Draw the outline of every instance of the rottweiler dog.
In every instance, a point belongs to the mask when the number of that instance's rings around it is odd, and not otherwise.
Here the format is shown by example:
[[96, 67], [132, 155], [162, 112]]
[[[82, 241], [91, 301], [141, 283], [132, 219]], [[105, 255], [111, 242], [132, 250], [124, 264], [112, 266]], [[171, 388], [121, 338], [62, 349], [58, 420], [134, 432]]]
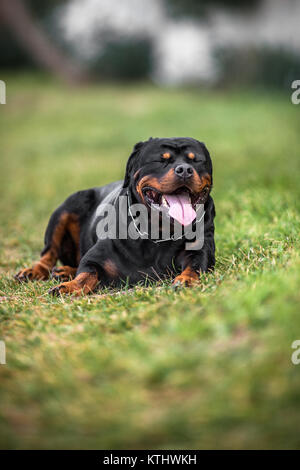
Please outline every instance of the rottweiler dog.
[[[204, 143], [192, 138], [152, 138], [136, 144], [128, 160], [124, 180], [101, 187], [76, 192], [66, 199], [52, 214], [45, 235], [45, 244], [40, 260], [31, 267], [21, 270], [15, 277], [18, 281], [39, 280], [46, 280], [51, 276], [61, 282], [48, 292], [53, 295], [66, 294], [78, 295], [92, 293], [98, 286], [103, 287], [125, 283], [132, 285], [150, 279], [160, 280], [174, 276], [174, 286], [190, 286], [199, 280], [199, 274], [213, 270], [215, 262], [214, 225], [215, 209], [213, 200], [210, 194], [212, 187], [212, 164], [210, 155]], [[204, 207], [203, 218], [204, 226], [202, 243], [200, 249], [189, 249], [184, 236], [178, 237], [173, 236], [162, 238], [160, 225], [158, 239], [153, 239], [140, 231], [130, 208], [134, 204], [141, 204], [146, 207], [150, 223], [151, 211], [154, 207], [159, 214], [167, 214], [172, 225], [175, 221], [183, 226], [197, 224], [196, 206]], [[138, 235], [136, 238], [120, 236], [117, 228], [115, 237], [98, 237], [97, 225], [103, 216], [98, 211], [105, 204], [112, 204], [116, 211], [117, 221], [119, 216], [129, 224], [133, 222]], [[121, 195], [128, 203], [128, 210], [120, 207]], [[56, 267], [58, 259], [63, 266]]]

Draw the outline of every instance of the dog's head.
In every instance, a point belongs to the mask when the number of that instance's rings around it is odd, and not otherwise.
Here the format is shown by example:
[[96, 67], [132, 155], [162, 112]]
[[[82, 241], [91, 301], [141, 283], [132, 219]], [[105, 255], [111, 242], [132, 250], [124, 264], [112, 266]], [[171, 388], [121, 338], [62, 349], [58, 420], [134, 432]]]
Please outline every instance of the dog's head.
[[145, 142], [140, 142], [136, 144], [128, 161], [123, 186], [128, 188], [138, 201], [150, 207], [154, 206], [168, 212], [169, 216], [177, 220], [183, 225], [188, 225], [195, 219], [196, 215], [195, 209], [197, 204], [205, 204], [212, 187], [212, 162], [208, 151], [203, 143], [191, 138], [152, 138]]

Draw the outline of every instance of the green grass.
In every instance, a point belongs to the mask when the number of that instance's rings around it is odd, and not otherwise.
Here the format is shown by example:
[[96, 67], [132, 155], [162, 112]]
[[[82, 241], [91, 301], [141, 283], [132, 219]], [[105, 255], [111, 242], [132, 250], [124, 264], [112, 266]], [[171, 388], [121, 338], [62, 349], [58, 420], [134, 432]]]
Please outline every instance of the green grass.
[[[3, 76], [7, 83], [7, 104], [1, 107], [0, 235], [1, 239], [0, 270], [0, 338], [6, 342], [7, 365], [0, 365], [0, 448], [300, 448], [300, 367], [291, 363], [291, 343], [300, 337], [300, 269], [299, 216], [300, 134], [299, 107], [291, 105], [289, 96], [259, 92], [201, 92], [194, 90], [161, 90], [147, 85], [66, 89], [52, 82], [28, 75], [20, 77]], [[77, 300], [49, 298], [47, 291], [54, 281], [18, 285], [11, 277], [16, 271], [36, 259], [42, 247], [43, 234], [50, 213], [66, 196], [77, 190], [107, 183], [122, 177], [126, 161], [135, 142], [153, 136], [182, 136], [204, 139], [212, 154], [215, 173], [213, 193], [217, 209], [216, 228], [217, 262], [214, 274], [202, 277], [200, 286], [174, 292], [168, 283], [112, 295], [94, 295]]]

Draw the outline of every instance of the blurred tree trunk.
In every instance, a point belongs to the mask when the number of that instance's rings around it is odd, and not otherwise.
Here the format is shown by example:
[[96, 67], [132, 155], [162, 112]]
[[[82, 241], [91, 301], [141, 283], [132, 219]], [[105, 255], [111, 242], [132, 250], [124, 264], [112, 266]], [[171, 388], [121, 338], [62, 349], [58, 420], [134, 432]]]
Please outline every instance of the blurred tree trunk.
[[0, 0], [0, 20], [5, 23], [21, 46], [26, 50], [37, 64], [47, 69], [53, 74], [69, 84], [77, 84], [86, 80], [88, 75], [76, 64], [71, 61], [49, 40], [42, 29], [32, 17], [31, 13], [22, 0]]

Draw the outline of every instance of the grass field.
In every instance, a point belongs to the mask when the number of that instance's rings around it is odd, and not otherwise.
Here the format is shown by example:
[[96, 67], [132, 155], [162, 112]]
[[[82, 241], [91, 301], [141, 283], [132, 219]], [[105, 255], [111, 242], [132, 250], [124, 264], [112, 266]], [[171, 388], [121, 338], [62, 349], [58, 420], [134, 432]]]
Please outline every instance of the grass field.
[[[254, 92], [201, 92], [194, 90], [160, 90], [149, 85], [91, 87], [87, 89], [66, 89], [50, 81], [29, 75], [20, 77], [4, 76], [7, 84], [7, 105], [1, 106], [0, 205], [0, 339], [5, 340], [7, 365], [0, 365], [0, 448], [240, 448], [300, 448], [300, 367], [291, 363], [292, 342], [300, 337], [300, 214], [300, 130], [299, 107], [291, 105], [289, 95]], [[12, 277], [16, 271], [36, 259], [42, 247], [44, 230], [51, 211], [72, 192], [116, 180], [123, 176], [125, 163], [135, 142], [153, 136], [182, 136], [203, 139], [211, 151], [214, 164], [214, 197], [217, 211], [216, 224], [217, 263], [214, 274], [202, 277], [199, 286], [174, 292], [168, 283], [113, 295], [96, 295], [75, 300], [49, 298], [47, 291], [54, 281], [18, 285]]]

